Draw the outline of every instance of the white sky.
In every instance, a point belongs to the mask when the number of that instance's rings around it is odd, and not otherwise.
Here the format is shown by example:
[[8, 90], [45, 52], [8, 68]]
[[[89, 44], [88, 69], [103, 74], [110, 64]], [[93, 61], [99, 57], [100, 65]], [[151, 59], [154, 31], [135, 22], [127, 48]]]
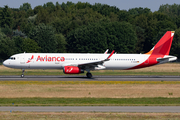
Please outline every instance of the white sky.
[[121, 10], [129, 10], [130, 8], [141, 7], [145, 8], [146, 7], [150, 9], [151, 9], [152, 12], [157, 11], [159, 9], [160, 5], [165, 4], [169, 4], [171, 5], [175, 3], [176, 4], [180, 4], [180, 0], [1, 0], [0, 7], [5, 7], [3, 6], [7, 5], [11, 8], [19, 8], [22, 4], [27, 2], [31, 4], [32, 8], [33, 8], [38, 5], [43, 5], [45, 3], [49, 2], [53, 2], [54, 4], [57, 2], [59, 2], [60, 5], [63, 2], [72, 1], [73, 3], [77, 3], [78, 1], [83, 2], [87, 2], [91, 4], [99, 3], [103, 4], [107, 4], [111, 6], [115, 6], [119, 8]]

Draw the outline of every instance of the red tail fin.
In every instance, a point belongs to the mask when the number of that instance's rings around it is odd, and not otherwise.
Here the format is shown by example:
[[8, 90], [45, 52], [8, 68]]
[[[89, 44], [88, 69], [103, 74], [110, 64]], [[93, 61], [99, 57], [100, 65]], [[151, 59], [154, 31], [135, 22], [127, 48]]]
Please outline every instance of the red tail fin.
[[169, 55], [170, 50], [172, 42], [174, 35], [175, 32], [173, 31], [167, 31], [164, 35], [152, 49], [147, 53], [145, 54], [160, 55]]

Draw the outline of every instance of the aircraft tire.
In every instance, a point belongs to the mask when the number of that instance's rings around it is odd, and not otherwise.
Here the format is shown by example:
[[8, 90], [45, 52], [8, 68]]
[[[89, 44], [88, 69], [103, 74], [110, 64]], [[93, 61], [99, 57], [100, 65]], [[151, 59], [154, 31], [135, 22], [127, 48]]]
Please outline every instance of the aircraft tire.
[[92, 78], [92, 74], [90, 73], [88, 73], [86, 74], [87, 78]]
[[21, 78], [24, 78], [24, 74], [21, 74]]

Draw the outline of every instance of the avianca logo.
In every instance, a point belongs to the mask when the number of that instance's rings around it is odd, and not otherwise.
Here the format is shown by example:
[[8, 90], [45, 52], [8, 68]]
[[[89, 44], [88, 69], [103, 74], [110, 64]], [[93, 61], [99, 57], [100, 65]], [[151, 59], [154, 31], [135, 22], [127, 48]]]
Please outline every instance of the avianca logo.
[[52, 61], [56, 61], [60, 62], [61, 60], [61, 62], [65, 61], [65, 58], [63, 57], [48, 57], [47, 55], [44, 57], [38, 56], [38, 57], [36, 61], [46, 61], [51, 62]]
[[32, 55], [31, 59], [26, 62], [27, 63], [31, 62], [31, 61], [34, 57], [34, 55]]
[[[65, 58], [63, 57], [48, 57], [47, 55], [44, 57], [38, 56], [36, 61], [42, 61], [40, 62], [44, 61], [51, 62], [52, 61], [56, 61], [60, 62], [61, 60], [61, 62], [65, 61]], [[31, 59], [29, 59], [26, 63], [30, 63], [32, 60], [33, 58], [34, 60], [34, 55], [32, 55]]]
[[68, 73], [69, 72], [70, 73], [73, 69], [72, 67], [70, 70], [70, 67], [68, 67], [66, 72]]

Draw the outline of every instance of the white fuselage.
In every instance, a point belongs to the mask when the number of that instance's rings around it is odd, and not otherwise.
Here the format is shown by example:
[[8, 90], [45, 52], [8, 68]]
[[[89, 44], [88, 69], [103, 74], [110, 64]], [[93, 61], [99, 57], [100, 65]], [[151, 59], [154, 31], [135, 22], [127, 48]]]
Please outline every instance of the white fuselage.
[[[4, 65], [8, 67], [20, 69], [63, 69], [64, 66], [77, 66], [81, 64], [91, 63], [99, 61], [106, 59], [109, 55], [110, 54], [93, 54], [83, 53], [85, 54], [79, 53], [81, 54], [73, 53], [48, 53], [23, 53], [19, 54], [16, 54], [10, 57], [10, 58], [3, 62]], [[104, 69], [115, 70], [120, 69], [118, 70], [130, 69], [141, 64], [149, 64], [147, 60], [148, 59], [150, 55], [146, 54], [113, 54], [109, 61], [104, 62], [101, 67], [93, 67], [95, 68], [90, 70], [98, 70]], [[172, 61], [177, 59], [176, 57], [172, 56], [171, 59], [166, 60], [166, 62]], [[165, 56], [163, 57], [168, 57], [166, 56]], [[159, 61], [158, 64], [160, 63]]]

